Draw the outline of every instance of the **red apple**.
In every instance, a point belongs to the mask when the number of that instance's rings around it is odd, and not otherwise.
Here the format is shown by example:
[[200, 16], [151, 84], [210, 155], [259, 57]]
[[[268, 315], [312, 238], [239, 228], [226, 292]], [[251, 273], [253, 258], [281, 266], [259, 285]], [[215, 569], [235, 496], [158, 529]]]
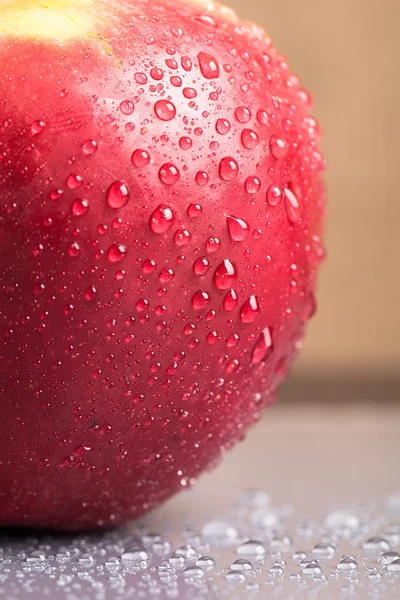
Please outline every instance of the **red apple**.
[[241, 21], [228, 9], [216, 4], [173, 0], [48, 0], [10, 0], [0, 9], [0, 443], [0, 525], [23, 525], [75, 529], [116, 524], [142, 513], [191, 483], [242, 436], [273, 400], [302, 338], [305, 323], [313, 312], [317, 268], [322, 258], [321, 225], [324, 214], [323, 160], [318, 147], [319, 127], [310, 114], [310, 99], [261, 28]]

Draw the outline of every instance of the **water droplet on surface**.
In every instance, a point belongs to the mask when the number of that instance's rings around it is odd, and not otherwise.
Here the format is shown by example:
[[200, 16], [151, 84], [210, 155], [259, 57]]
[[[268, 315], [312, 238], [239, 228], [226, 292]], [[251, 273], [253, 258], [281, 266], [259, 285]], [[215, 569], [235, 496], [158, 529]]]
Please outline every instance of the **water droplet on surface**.
[[316, 560], [312, 560], [302, 568], [304, 574], [309, 575], [318, 575], [322, 573], [322, 570], [319, 564]]
[[282, 138], [278, 136], [272, 135], [270, 141], [270, 150], [273, 157], [277, 159], [282, 159], [287, 155], [288, 149], [288, 145], [286, 141]]
[[89, 201], [83, 198], [78, 198], [73, 201], [71, 207], [71, 212], [73, 216], [78, 217], [84, 216], [88, 211], [89, 209]]
[[184, 97], [188, 99], [192, 99], [196, 97], [197, 97], [197, 91], [193, 88], [187, 87], [189, 88], [184, 88], [182, 91]]
[[264, 328], [257, 341], [254, 347], [252, 352], [251, 359], [252, 364], [258, 364], [261, 362], [265, 362], [268, 357], [273, 351], [272, 330], [268, 327]]
[[339, 561], [337, 565], [338, 570], [347, 571], [356, 570], [358, 566], [356, 559], [352, 556], [343, 556]]
[[114, 243], [116, 244], [111, 245], [107, 252], [107, 257], [110, 263], [117, 263], [121, 261], [126, 257], [127, 251], [126, 247], [124, 245]]
[[198, 566], [187, 566], [182, 572], [183, 577], [186, 578], [202, 579], [205, 575], [204, 571]]
[[241, 321], [248, 324], [254, 322], [258, 315], [259, 311], [259, 307], [257, 299], [255, 295], [253, 295], [241, 306], [240, 317]]
[[138, 168], [142, 168], [146, 166], [150, 163], [150, 156], [147, 151], [139, 149], [137, 149], [132, 153], [131, 160], [133, 165]]
[[246, 180], [245, 182], [245, 186], [246, 192], [250, 194], [254, 194], [258, 192], [259, 191], [261, 186], [261, 182], [258, 178], [253, 176], [249, 176]]
[[167, 100], [158, 100], [154, 106], [155, 113], [159, 119], [165, 121], [169, 121], [173, 119], [176, 115], [176, 109], [175, 105], [171, 102]]
[[253, 570], [253, 566], [251, 562], [249, 560], [245, 559], [236, 559], [231, 565], [230, 569], [233, 570], [240, 571], [244, 571], [244, 572]]
[[387, 552], [391, 550], [389, 542], [384, 538], [379, 536], [375, 536], [367, 539], [363, 545], [363, 549], [369, 552], [374, 553]]
[[244, 106], [241, 106], [235, 109], [235, 116], [237, 120], [241, 123], [246, 123], [250, 121], [251, 117], [251, 112], [248, 108]]
[[206, 292], [199, 290], [199, 291], [195, 293], [192, 299], [192, 305], [195, 310], [201, 310], [207, 307], [210, 303], [211, 299], [210, 295]]
[[341, 529], [345, 528], [353, 531], [357, 530], [360, 525], [360, 521], [358, 517], [354, 514], [350, 512], [346, 511], [339, 510], [335, 510], [328, 515], [325, 520], [325, 525], [330, 529], [334, 530]]
[[388, 551], [382, 553], [378, 560], [378, 563], [384, 566], [385, 566], [391, 563], [395, 560], [400, 559], [400, 555], [398, 552], [394, 551]]
[[270, 185], [267, 191], [267, 201], [269, 205], [274, 207], [278, 205], [282, 198], [282, 193], [279, 187], [274, 185]]
[[178, 169], [174, 164], [170, 163], [166, 163], [160, 168], [159, 173], [159, 177], [160, 181], [166, 185], [170, 186], [176, 183], [180, 178], [180, 173]]
[[154, 211], [151, 216], [149, 223], [151, 231], [156, 234], [163, 234], [170, 230], [173, 225], [175, 220], [175, 216], [173, 211], [171, 207], [165, 204], [160, 204]]
[[214, 284], [217, 289], [222, 290], [228, 289], [235, 283], [238, 273], [235, 264], [228, 259], [226, 259], [219, 264], [214, 273], [213, 280]]
[[121, 555], [121, 561], [124, 567], [130, 570], [142, 570], [147, 569], [150, 564], [151, 556], [148, 551], [146, 547], [138, 544], [129, 546]]
[[206, 172], [202, 171], [198, 171], [196, 175], [196, 183], [201, 186], [206, 186], [209, 180], [209, 176]]
[[246, 576], [243, 572], [239, 571], [231, 570], [226, 573], [225, 578], [228, 581], [234, 583], [242, 583], [246, 581]]
[[193, 270], [195, 275], [199, 275], [200, 276], [205, 274], [209, 271], [210, 265], [209, 261], [206, 257], [197, 258], [193, 265]]
[[216, 131], [221, 135], [225, 135], [230, 132], [231, 126], [230, 122], [226, 119], [221, 118], [216, 121]]
[[128, 100], [125, 100], [121, 102], [119, 106], [120, 111], [125, 115], [130, 115], [134, 112], [135, 108], [134, 103]]
[[45, 553], [40, 550], [33, 550], [29, 555], [26, 560], [28, 564], [31, 563], [31, 564], [38, 563], [42, 563], [46, 562], [47, 558]]
[[234, 180], [237, 176], [239, 172], [239, 166], [236, 160], [232, 157], [224, 157], [221, 161], [219, 167], [219, 173], [221, 178], [225, 181], [230, 181]]
[[257, 134], [253, 131], [249, 129], [243, 129], [241, 136], [241, 139], [243, 144], [245, 148], [249, 149], [253, 149], [257, 147], [259, 143], [259, 138]]
[[296, 563], [300, 564], [303, 560], [307, 558], [307, 553], [304, 551], [295, 551], [293, 555], [293, 559]]
[[219, 65], [217, 61], [213, 56], [209, 54], [201, 51], [198, 55], [199, 66], [202, 74], [206, 79], [213, 79], [219, 77]]
[[81, 176], [75, 174], [71, 174], [67, 177], [66, 184], [69, 189], [76, 189], [82, 186], [83, 184], [83, 180]]
[[83, 553], [79, 558], [78, 561], [79, 566], [83, 568], [88, 569], [92, 568], [96, 562], [93, 556], [87, 553]]
[[266, 549], [263, 543], [259, 541], [255, 540], [249, 540], [237, 546], [237, 554], [245, 556], [260, 557], [265, 557], [266, 553]]
[[40, 121], [34, 121], [31, 126], [30, 129], [30, 133], [32, 137], [40, 134], [41, 133], [42, 133], [45, 128], [45, 124], [44, 122], [39, 120]]
[[192, 142], [191, 138], [185, 136], [180, 138], [179, 144], [182, 149], [187, 150], [191, 148], [192, 146]]
[[107, 203], [110, 208], [116, 209], [120, 209], [128, 203], [130, 195], [128, 188], [124, 182], [118, 181], [114, 181], [109, 187], [107, 193]]
[[260, 109], [257, 113], [257, 122], [258, 120], [259, 124], [264, 125], [268, 124], [269, 120], [268, 113], [264, 110]]
[[392, 573], [400, 574], [400, 559], [396, 559], [393, 561], [387, 566], [387, 570]]
[[286, 187], [284, 190], [285, 201], [285, 205], [287, 216], [289, 221], [294, 224], [294, 223], [298, 222], [302, 215], [302, 207], [300, 202], [298, 198], [290, 188]]
[[105, 566], [108, 572], [112, 573], [113, 574], [117, 573], [121, 570], [122, 566], [120, 558], [111, 556], [105, 562]]
[[87, 139], [82, 143], [81, 147], [81, 151], [83, 155], [87, 156], [92, 155], [97, 152], [98, 146], [97, 142], [93, 140], [89, 139]]
[[336, 551], [335, 546], [328, 542], [320, 542], [313, 546], [312, 553], [316, 556], [323, 558], [333, 558], [335, 554]]
[[216, 547], [225, 547], [230, 546], [236, 542], [238, 535], [238, 530], [229, 523], [224, 521], [215, 520], [207, 522], [203, 525], [201, 535], [204, 542]]
[[245, 220], [231, 216], [227, 216], [227, 221], [228, 229], [230, 237], [233, 242], [239, 242], [244, 241], [248, 237], [249, 231], [249, 225]]
[[216, 561], [212, 557], [208, 556], [200, 556], [202, 557], [198, 558], [195, 564], [199, 567], [204, 571], [210, 571], [214, 569], [216, 565]]
[[150, 71], [150, 75], [154, 80], [159, 81], [163, 79], [164, 73], [162, 69], [155, 67], [153, 67]]
[[192, 559], [196, 558], [196, 560], [199, 556], [195, 548], [190, 544], [185, 544], [179, 547], [178, 547], [175, 553], [176, 554], [185, 558], [186, 559]]

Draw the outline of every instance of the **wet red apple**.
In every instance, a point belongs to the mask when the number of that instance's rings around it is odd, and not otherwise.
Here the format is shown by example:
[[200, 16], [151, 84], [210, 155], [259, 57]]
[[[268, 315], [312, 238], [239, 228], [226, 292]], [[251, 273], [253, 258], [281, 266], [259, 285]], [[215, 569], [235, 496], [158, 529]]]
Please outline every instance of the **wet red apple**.
[[319, 128], [310, 114], [310, 98], [261, 28], [241, 21], [228, 9], [212, 3], [166, 0], [2, 1], [0, 16], [0, 524], [78, 529], [116, 524], [139, 515], [192, 483], [247, 431], [272, 401], [301, 342], [305, 323], [313, 312], [317, 268], [322, 258], [321, 225], [324, 214], [323, 160], [318, 147]]

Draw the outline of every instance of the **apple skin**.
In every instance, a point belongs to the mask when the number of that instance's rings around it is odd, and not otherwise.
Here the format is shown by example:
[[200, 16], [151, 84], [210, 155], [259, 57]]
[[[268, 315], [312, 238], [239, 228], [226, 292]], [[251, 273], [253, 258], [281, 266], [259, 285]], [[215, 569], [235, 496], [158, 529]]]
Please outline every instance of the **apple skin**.
[[[0, 524], [77, 530], [116, 525], [149, 510], [179, 490], [189, 487], [203, 470], [216, 464], [224, 451], [243, 438], [249, 427], [275, 399], [276, 391], [301, 343], [305, 324], [314, 311], [316, 274], [324, 252], [321, 239], [325, 200], [318, 126], [310, 114], [310, 100], [260, 27], [239, 21], [232, 12], [217, 5], [212, 13], [197, 3], [162, 0], [88, 3], [81, 4], [82, 20], [89, 34], [58, 40], [57, 33], [37, 36], [14, 31], [0, 32]], [[57, 14], [68, 15], [74, 3], [54, 4]]]

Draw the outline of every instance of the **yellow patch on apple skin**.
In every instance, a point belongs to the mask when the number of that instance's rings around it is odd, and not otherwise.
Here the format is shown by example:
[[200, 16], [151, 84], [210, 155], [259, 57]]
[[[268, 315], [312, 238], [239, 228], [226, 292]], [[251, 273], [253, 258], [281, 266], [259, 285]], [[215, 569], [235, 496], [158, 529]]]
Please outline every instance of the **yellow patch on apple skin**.
[[62, 41], [84, 37], [91, 34], [93, 23], [92, 16], [93, 4], [91, 0], [6, 0], [0, 0], [0, 38], [7, 35], [14, 37], [45, 39], [50, 39]]

